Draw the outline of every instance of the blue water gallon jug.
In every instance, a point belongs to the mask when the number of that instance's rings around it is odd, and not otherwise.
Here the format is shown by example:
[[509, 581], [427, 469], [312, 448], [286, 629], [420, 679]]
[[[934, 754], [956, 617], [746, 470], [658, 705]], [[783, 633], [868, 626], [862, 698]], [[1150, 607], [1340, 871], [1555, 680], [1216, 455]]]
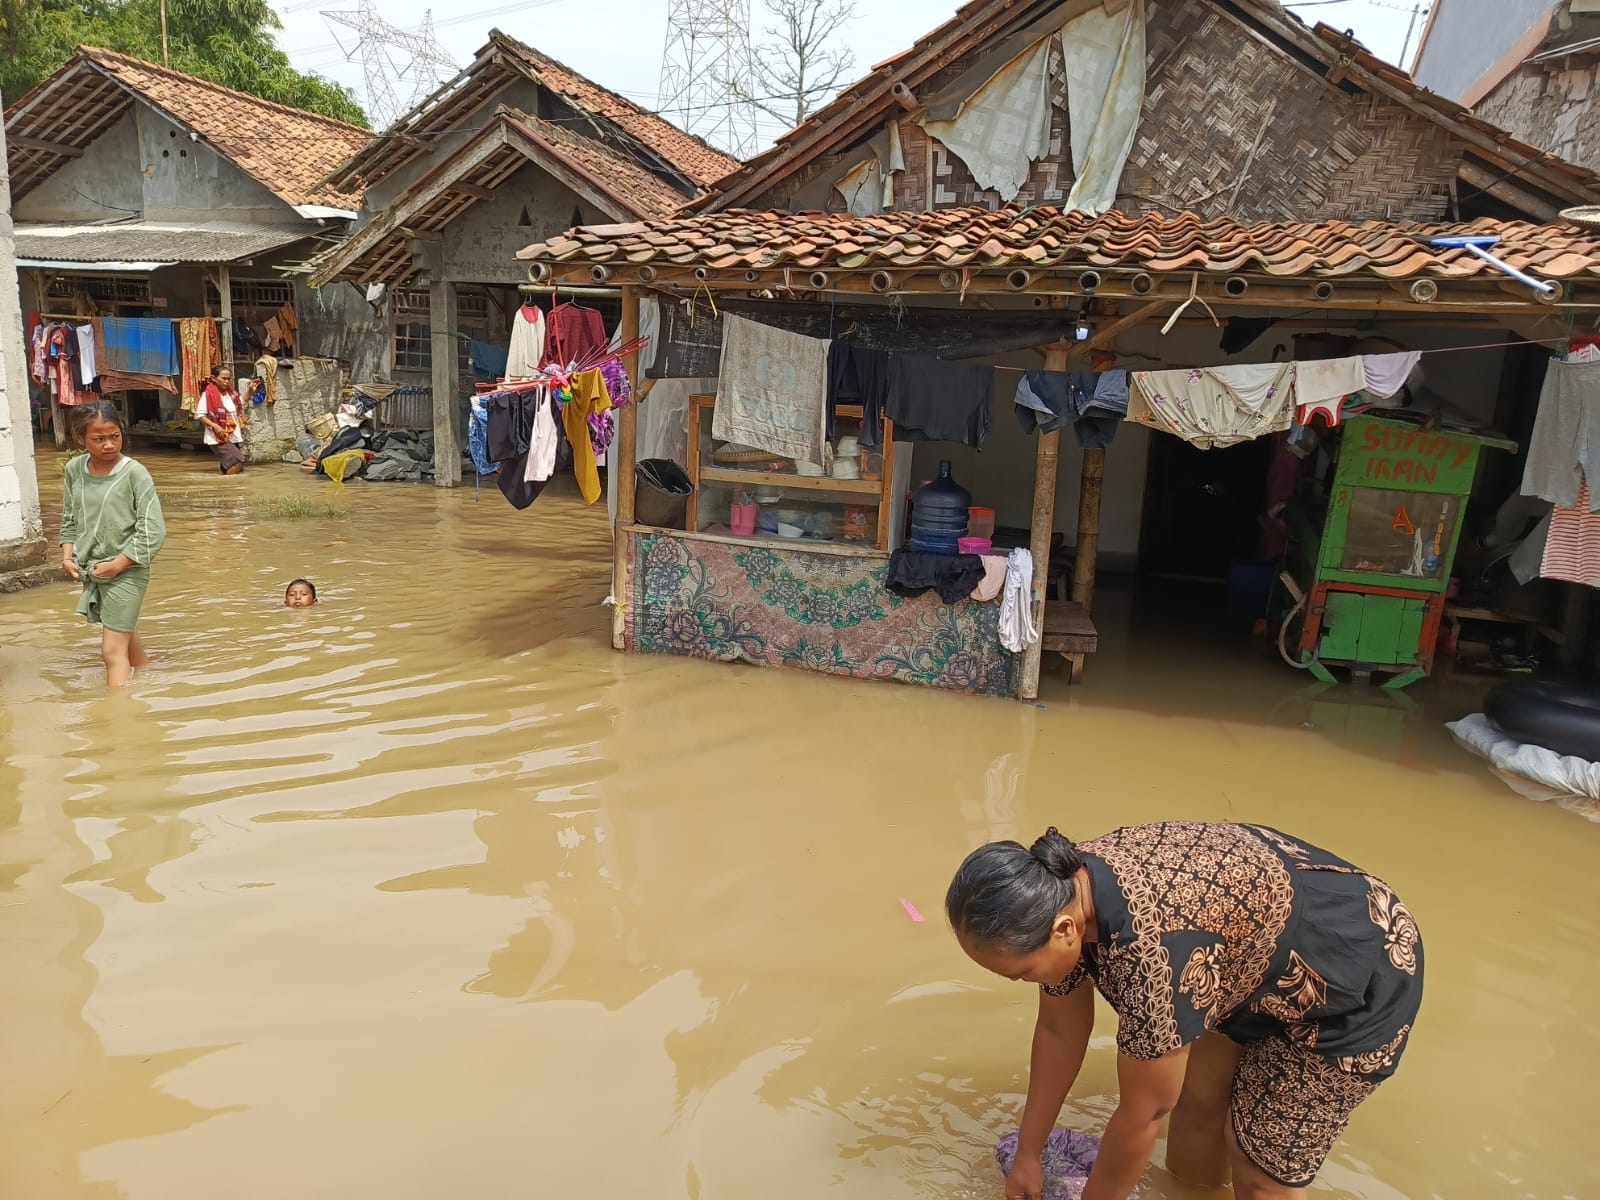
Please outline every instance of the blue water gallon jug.
[[917, 490], [913, 499], [911, 548], [926, 553], [954, 554], [958, 552], [958, 540], [967, 534], [971, 494], [953, 479], [951, 461], [945, 460], [940, 463], [937, 477]]

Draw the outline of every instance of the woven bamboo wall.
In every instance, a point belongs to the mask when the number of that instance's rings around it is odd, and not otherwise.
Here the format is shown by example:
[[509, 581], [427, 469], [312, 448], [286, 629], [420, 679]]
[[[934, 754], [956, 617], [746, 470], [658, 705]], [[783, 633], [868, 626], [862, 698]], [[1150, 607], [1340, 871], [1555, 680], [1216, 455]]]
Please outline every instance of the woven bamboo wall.
[[[1147, 29], [1147, 88], [1144, 115], [1121, 183], [1118, 207], [1128, 211], [1187, 210], [1251, 221], [1284, 221], [1326, 219], [1438, 219], [1445, 216], [1464, 147], [1443, 129], [1388, 100], [1328, 84], [1209, 4], [1151, 5]], [[998, 194], [979, 188], [963, 162], [907, 119], [900, 123], [907, 170], [897, 181], [897, 207], [910, 209], [1002, 204]], [[1017, 201], [1022, 204], [1063, 204], [1073, 183], [1065, 88], [1058, 47], [1053, 57], [1054, 107], [1050, 154], [1038, 163]], [[755, 207], [783, 207], [801, 183], [837, 166], [840, 158], [810, 165], [801, 176], [762, 198]], [[931, 95], [974, 64], [976, 55], [956, 62], [921, 91]], [[844, 208], [836, 192], [829, 207]]]

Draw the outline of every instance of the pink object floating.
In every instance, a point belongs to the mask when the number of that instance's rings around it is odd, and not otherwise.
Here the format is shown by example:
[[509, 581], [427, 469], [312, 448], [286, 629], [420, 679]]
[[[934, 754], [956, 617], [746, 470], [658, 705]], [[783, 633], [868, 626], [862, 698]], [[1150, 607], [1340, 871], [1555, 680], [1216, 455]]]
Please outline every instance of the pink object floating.
[[924, 923], [925, 919], [913, 904], [908, 900], [902, 897], [899, 901], [910, 918], [915, 923]]

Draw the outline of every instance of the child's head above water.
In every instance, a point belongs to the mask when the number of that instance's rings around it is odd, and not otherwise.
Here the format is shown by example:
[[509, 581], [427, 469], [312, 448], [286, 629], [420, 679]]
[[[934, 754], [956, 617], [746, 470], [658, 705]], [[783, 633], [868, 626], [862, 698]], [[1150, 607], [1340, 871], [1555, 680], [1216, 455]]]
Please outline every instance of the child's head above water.
[[303, 578], [294, 580], [288, 585], [285, 595], [285, 606], [295, 608], [304, 608], [316, 605], [318, 601], [315, 585]]

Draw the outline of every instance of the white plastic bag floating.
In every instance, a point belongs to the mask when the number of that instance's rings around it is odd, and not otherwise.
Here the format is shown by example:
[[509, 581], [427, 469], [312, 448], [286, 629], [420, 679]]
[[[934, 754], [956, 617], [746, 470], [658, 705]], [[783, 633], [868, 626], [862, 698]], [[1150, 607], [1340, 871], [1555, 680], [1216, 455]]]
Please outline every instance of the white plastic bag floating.
[[1600, 824], [1600, 764], [1572, 756], [1563, 756], [1545, 748], [1519, 742], [1509, 737], [1484, 714], [1476, 714], [1446, 725], [1458, 742], [1487, 760], [1498, 776], [1520, 795], [1543, 802], [1552, 802]]

